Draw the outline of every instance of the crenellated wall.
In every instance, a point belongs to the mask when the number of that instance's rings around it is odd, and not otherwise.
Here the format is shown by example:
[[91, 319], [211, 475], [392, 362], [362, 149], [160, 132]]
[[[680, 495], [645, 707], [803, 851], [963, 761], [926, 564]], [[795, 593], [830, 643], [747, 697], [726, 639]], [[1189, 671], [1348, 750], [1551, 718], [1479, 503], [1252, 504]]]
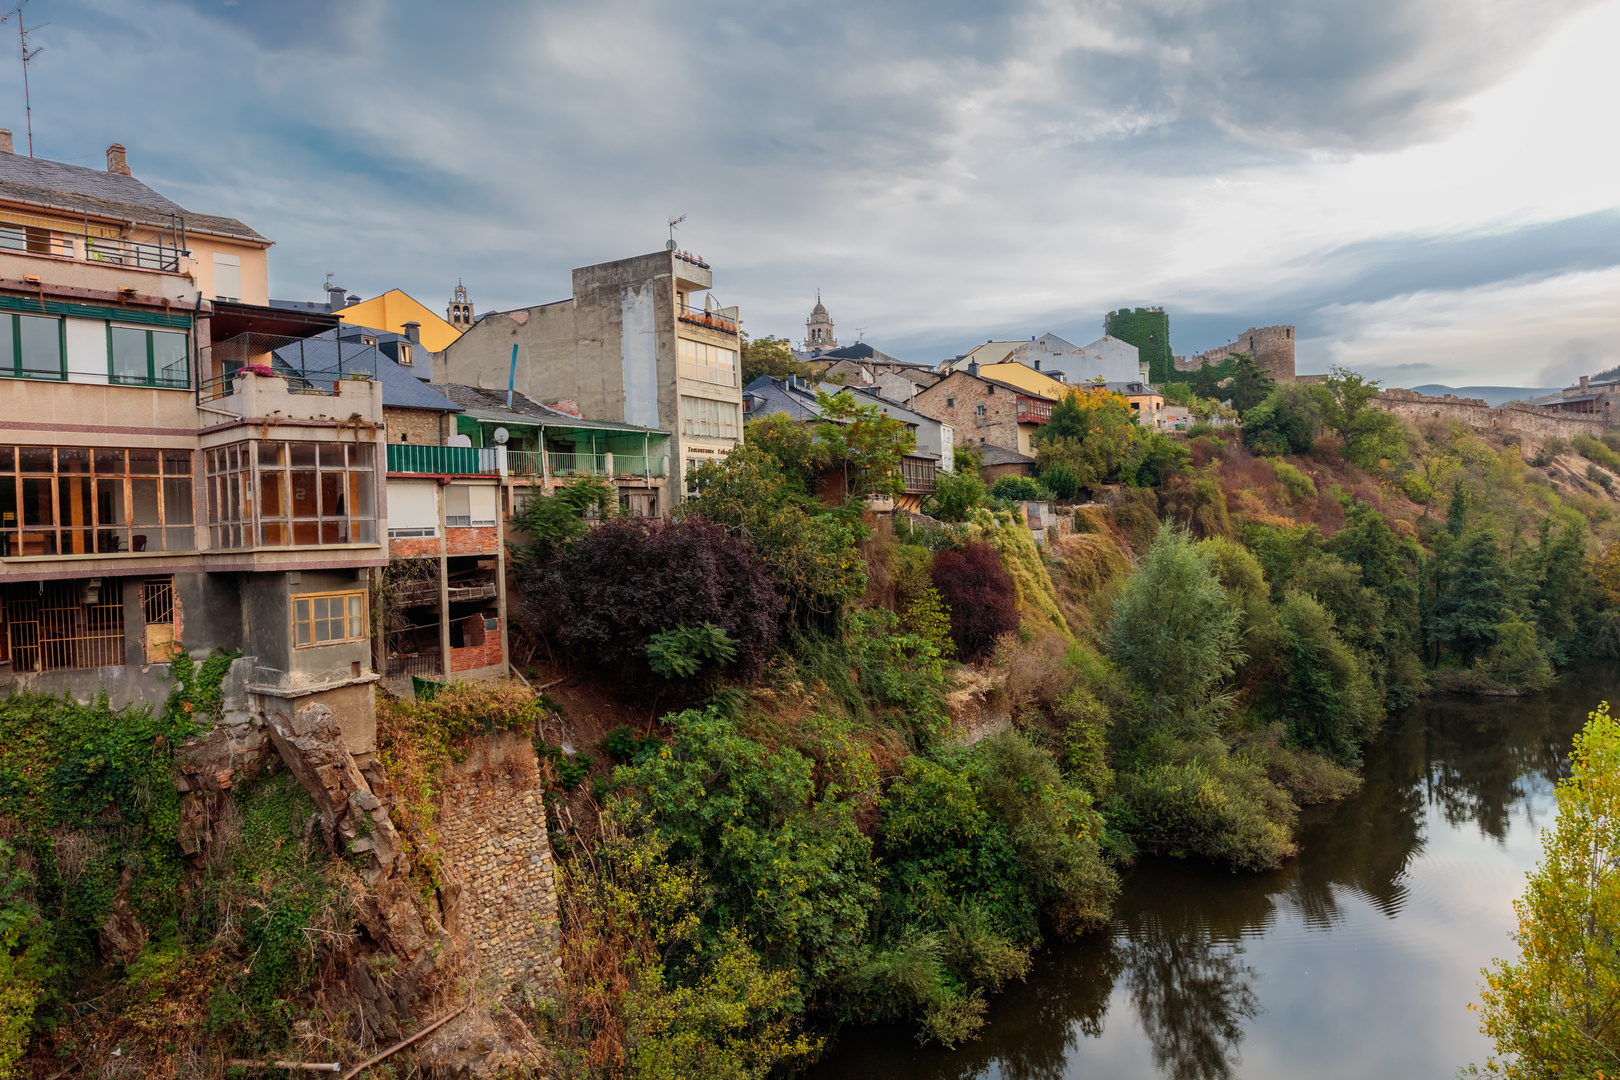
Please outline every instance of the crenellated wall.
[[1375, 406], [1408, 420], [1443, 419], [1456, 420], [1478, 430], [1503, 432], [1511, 431], [1540, 438], [1555, 436], [1568, 439], [1582, 434], [1598, 436], [1608, 427], [1602, 418], [1572, 416], [1530, 406], [1514, 405], [1492, 408], [1482, 399], [1448, 396], [1430, 397], [1402, 389], [1391, 389], [1382, 392], [1373, 402]]

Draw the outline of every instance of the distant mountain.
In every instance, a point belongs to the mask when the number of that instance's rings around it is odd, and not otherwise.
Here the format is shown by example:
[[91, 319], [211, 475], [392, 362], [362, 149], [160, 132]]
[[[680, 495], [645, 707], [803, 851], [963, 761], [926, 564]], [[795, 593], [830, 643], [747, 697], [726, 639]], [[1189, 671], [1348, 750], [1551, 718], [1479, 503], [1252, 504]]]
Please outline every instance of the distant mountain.
[[1427, 384], [1409, 388], [1426, 396], [1442, 396], [1448, 393], [1458, 397], [1484, 399], [1490, 406], [1498, 406], [1509, 401], [1525, 400], [1535, 397], [1559, 393], [1563, 387], [1545, 388], [1492, 386], [1468, 386], [1456, 388], [1439, 384]]

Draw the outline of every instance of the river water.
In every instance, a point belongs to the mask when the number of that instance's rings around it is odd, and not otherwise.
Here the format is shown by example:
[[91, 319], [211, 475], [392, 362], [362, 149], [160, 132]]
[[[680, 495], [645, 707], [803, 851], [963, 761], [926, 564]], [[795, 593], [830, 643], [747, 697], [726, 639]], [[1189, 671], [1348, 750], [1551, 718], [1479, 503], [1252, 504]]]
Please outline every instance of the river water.
[[953, 1051], [918, 1047], [910, 1031], [892, 1027], [845, 1028], [821, 1063], [806, 1073], [816, 1080], [1157, 1080], [1294, 1080], [1298, 1078], [1452, 1078], [1459, 1066], [1483, 1060], [1490, 1048], [1467, 1004], [1476, 1000], [1480, 968], [1512, 953], [1513, 902], [1540, 856], [1539, 831], [1553, 821], [1555, 780], [1567, 774], [1569, 742], [1601, 699], [1620, 703], [1620, 666], [1610, 662], [1577, 668], [1546, 693], [1522, 699], [1436, 698], [1391, 717], [1365, 760], [1363, 792], [1338, 804], [1306, 810], [1299, 836], [1302, 852], [1289, 866], [1268, 875], [1234, 874], [1173, 860], [1146, 860], [1127, 874], [1111, 928], [1084, 940], [1045, 949], [1029, 977], [993, 1000], [981, 1038]]

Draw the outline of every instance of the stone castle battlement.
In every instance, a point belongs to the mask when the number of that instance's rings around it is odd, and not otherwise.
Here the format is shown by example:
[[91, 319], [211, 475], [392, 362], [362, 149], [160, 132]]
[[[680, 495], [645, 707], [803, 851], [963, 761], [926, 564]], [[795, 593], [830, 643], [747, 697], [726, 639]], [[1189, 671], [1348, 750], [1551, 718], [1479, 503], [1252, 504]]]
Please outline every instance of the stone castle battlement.
[[1539, 438], [1554, 436], [1569, 439], [1582, 434], [1599, 436], [1608, 426], [1602, 417], [1564, 414], [1533, 406], [1509, 404], [1494, 409], [1483, 398], [1459, 398], [1450, 394], [1439, 397], [1426, 396], [1411, 390], [1392, 388], [1381, 392], [1372, 402], [1374, 406], [1408, 420], [1441, 419], [1456, 420], [1478, 430], [1504, 432], [1510, 431]]
[[1197, 371], [1204, 363], [1217, 364], [1236, 354], [1250, 355], [1263, 370], [1279, 383], [1295, 382], [1295, 329], [1291, 324], [1246, 329], [1232, 342], [1196, 355], [1191, 358], [1176, 357], [1174, 363], [1177, 371]]

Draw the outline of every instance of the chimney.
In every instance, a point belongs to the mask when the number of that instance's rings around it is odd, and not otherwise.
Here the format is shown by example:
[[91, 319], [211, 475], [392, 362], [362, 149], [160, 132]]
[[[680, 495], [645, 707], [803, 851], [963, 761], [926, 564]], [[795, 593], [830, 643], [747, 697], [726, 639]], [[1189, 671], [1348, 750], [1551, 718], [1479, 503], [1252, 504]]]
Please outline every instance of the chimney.
[[1583, 375], [1579, 377], [1579, 384], [1580, 390], [1584, 392], [1588, 389], [1589, 381], [1589, 375]]
[[107, 172], [130, 177], [131, 171], [127, 162], [127, 150], [122, 144], [114, 143], [108, 147], [106, 152], [107, 160]]
[[349, 294], [345, 300], [344, 306], [352, 306], [360, 303], [362, 298], [357, 294]]
[[329, 284], [326, 289], [328, 297], [328, 304], [329, 310], [334, 311], [338, 310], [344, 307], [344, 298], [346, 291], [345, 287], [337, 286], [333, 286]]
[[4, 129], [0, 129], [0, 152], [11, 153], [15, 153], [14, 148], [12, 134], [10, 130]]
[[979, 366], [976, 361], [970, 361], [967, 368], [967, 372], [972, 376], [977, 376], [979, 372]]
[[417, 345], [420, 341], [420, 323], [416, 321], [405, 322], [403, 326], [404, 335], [409, 342]]

